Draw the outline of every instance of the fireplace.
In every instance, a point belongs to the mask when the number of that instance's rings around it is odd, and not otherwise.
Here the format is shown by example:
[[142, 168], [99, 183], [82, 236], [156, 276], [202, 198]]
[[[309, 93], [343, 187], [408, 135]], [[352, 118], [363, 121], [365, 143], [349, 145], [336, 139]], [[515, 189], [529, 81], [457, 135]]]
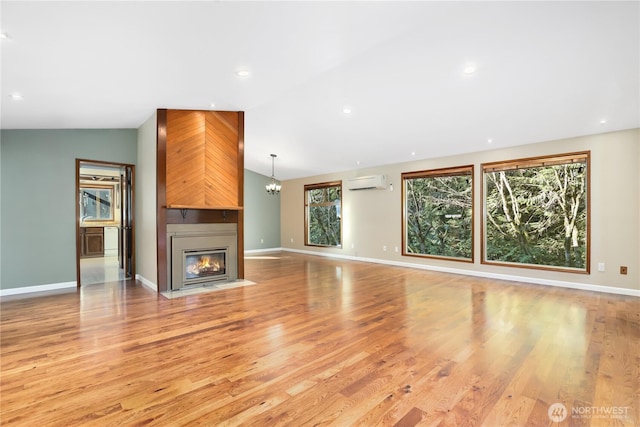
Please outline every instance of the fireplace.
[[174, 290], [197, 286], [204, 286], [224, 282], [236, 281], [237, 277], [237, 224], [168, 224], [167, 229], [167, 240], [171, 248], [168, 252], [168, 277], [170, 278], [169, 289]]

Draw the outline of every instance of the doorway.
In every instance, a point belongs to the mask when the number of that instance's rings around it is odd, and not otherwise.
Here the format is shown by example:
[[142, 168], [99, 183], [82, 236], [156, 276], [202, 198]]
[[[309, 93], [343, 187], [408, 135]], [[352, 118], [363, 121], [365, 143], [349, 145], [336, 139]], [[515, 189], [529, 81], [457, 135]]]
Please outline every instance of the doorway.
[[133, 278], [135, 273], [134, 218], [133, 212], [134, 200], [134, 165], [88, 160], [76, 159], [76, 245], [77, 279], [78, 286], [119, 281]]

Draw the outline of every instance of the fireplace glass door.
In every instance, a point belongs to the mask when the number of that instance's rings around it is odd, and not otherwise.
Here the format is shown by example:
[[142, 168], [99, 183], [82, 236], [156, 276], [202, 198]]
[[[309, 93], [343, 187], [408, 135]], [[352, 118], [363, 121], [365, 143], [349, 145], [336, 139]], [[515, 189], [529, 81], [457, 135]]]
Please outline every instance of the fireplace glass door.
[[211, 250], [204, 250], [194, 251], [186, 250], [183, 252], [184, 260], [183, 264], [184, 268], [184, 285], [188, 285], [191, 283], [200, 283], [204, 281], [226, 279], [227, 277], [226, 267], [227, 249], [213, 249]]

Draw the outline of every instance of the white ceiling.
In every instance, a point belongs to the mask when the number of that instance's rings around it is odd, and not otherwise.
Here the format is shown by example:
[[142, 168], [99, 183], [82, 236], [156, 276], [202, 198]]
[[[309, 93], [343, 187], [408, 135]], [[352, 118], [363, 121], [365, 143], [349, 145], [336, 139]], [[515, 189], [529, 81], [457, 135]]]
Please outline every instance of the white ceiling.
[[[278, 180], [555, 139], [640, 127], [640, 2], [396, 2], [184, 2], [116, 1], [37, 2], [1, 1], [2, 54], [1, 73], [1, 124], [3, 129], [38, 128], [137, 128], [158, 108], [211, 109], [245, 111], [245, 168], [270, 176], [272, 152], [277, 154], [275, 173]], [[466, 76], [462, 69], [472, 62], [478, 70]], [[234, 74], [241, 68], [251, 72], [243, 79]], [[20, 101], [10, 97], [14, 92], [23, 95]], [[349, 116], [342, 111], [347, 106], [353, 110]]]

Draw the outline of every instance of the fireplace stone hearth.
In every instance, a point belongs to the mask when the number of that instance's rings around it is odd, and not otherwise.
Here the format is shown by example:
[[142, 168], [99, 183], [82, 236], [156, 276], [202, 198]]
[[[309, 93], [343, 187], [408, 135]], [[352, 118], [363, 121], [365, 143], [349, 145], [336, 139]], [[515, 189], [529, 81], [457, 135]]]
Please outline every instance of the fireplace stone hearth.
[[225, 223], [221, 224], [167, 224], [168, 257], [167, 261], [169, 284], [169, 290], [176, 290], [237, 281], [237, 225], [233, 223]]

